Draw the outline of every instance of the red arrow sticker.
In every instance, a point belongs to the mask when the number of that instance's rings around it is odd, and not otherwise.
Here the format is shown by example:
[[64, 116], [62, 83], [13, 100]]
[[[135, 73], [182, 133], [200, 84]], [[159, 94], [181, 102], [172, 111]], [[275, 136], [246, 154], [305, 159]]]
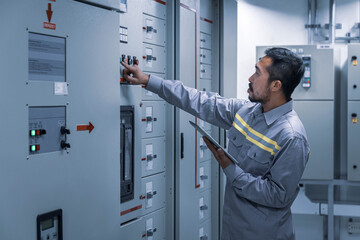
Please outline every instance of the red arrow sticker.
[[89, 135], [91, 132], [94, 128], [94, 127], [90, 121], [89, 124], [90, 125], [77, 125], [77, 131], [89, 131]]
[[56, 28], [56, 24], [50, 23], [51, 21], [52, 16], [53, 12], [51, 8], [51, 3], [48, 3], [48, 9], [46, 11], [47, 16], [48, 20], [48, 22], [44, 22], [43, 27], [48, 29], [55, 30]]
[[51, 3], [48, 3], [48, 10], [46, 11], [48, 19], [49, 24], [51, 21], [52, 16], [53, 12], [51, 9]]

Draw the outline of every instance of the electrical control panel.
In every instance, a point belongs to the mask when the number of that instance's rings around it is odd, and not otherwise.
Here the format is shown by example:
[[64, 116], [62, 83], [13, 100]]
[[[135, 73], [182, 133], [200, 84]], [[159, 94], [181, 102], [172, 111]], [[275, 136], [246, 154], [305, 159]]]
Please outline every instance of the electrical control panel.
[[360, 181], [360, 155], [359, 148], [356, 146], [360, 139], [360, 124], [359, 120], [360, 108], [360, 83], [359, 79], [360, 69], [360, 65], [358, 65], [358, 60], [360, 56], [360, 44], [349, 44], [347, 47], [348, 52], [347, 67], [348, 84], [347, 91], [348, 98], [347, 105], [347, 168], [347, 176], [348, 180], [353, 181]]
[[29, 107], [29, 154], [35, 154], [51, 152], [56, 151], [60, 151], [67, 148], [70, 148], [70, 144], [66, 142], [66, 136], [71, 133], [66, 127], [66, 106], [60, 106], [58, 107]]

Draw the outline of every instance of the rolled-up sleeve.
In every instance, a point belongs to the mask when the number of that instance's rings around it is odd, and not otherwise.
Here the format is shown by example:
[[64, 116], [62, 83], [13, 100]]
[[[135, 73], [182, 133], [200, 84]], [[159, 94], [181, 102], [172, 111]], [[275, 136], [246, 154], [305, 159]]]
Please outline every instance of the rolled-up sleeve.
[[232, 98], [228, 99], [222, 97], [216, 93], [202, 91], [184, 86], [182, 82], [174, 80], [165, 80], [156, 76], [150, 75], [149, 81], [146, 87], [146, 89], [156, 94], [169, 103], [201, 119], [222, 128], [229, 129], [232, 125], [235, 114], [247, 101]]
[[252, 174], [244, 172], [238, 165], [231, 165], [224, 169], [224, 171], [234, 191], [240, 196], [261, 205], [276, 208], [283, 208], [293, 201], [298, 190], [298, 185], [309, 157], [310, 148], [304, 139], [297, 137], [289, 138], [275, 157], [273, 165], [265, 176], [254, 177]]

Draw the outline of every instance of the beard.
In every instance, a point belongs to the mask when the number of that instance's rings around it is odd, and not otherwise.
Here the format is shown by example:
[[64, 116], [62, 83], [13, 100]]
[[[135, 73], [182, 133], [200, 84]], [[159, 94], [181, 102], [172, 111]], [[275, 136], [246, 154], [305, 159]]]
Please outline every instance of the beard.
[[270, 88], [267, 88], [263, 94], [259, 94], [254, 92], [252, 87], [250, 83], [249, 84], [249, 95], [248, 97], [251, 102], [257, 103], [263, 103], [261, 104], [268, 102], [270, 98]]

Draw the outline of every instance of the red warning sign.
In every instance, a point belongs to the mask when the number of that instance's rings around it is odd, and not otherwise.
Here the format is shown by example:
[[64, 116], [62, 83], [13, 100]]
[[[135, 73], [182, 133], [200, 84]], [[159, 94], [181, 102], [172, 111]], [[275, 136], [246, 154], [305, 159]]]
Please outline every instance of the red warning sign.
[[56, 24], [44, 22], [44, 28], [51, 29], [51, 30], [55, 30], [56, 28]]
[[56, 24], [52, 23], [51, 24], [51, 20], [53, 12], [51, 8], [51, 3], [48, 3], [48, 9], [46, 11], [47, 16], [48, 20], [48, 22], [44, 22], [44, 23], [43, 27], [48, 29], [55, 30], [56, 28]]

